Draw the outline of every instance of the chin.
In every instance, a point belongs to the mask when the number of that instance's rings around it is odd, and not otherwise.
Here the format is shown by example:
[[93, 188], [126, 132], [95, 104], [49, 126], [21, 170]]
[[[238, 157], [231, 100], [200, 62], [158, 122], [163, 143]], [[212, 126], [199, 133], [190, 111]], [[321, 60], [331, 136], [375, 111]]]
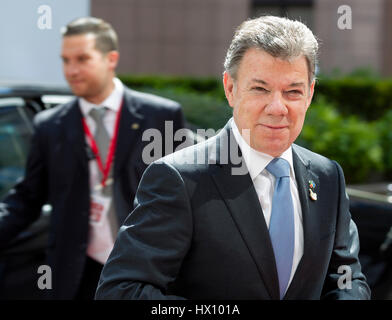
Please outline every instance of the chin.
[[282, 153], [288, 149], [289, 145], [288, 145], [285, 143], [279, 142], [281, 143], [274, 143], [266, 145], [260, 145], [255, 148], [256, 150], [269, 155], [273, 157], [279, 157]]
[[79, 97], [83, 96], [83, 92], [84, 94], [83, 90], [79, 89], [80, 88], [71, 87], [71, 90], [74, 95]]

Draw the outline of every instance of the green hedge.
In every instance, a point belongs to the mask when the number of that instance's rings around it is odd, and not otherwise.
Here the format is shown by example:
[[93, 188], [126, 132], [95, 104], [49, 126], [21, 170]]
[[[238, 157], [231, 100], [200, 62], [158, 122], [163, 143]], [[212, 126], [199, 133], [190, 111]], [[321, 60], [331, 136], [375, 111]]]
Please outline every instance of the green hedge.
[[169, 87], [170, 88], [157, 89], [146, 87], [140, 87], [138, 90], [145, 92], [154, 94], [174, 100], [181, 104], [187, 121], [197, 127], [205, 129], [212, 128], [217, 130], [223, 127], [232, 115], [232, 110], [228, 105], [226, 101], [219, 97], [215, 97], [210, 95], [192, 92], [179, 91]]
[[322, 95], [329, 98], [327, 99], [335, 103], [343, 115], [356, 115], [363, 119], [370, 120], [376, 120], [380, 118], [388, 111], [392, 109], [392, 79], [363, 78], [355, 77], [345, 77], [337, 79], [320, 78], [316, 84], [315, 97]]
[[358, 183], [366, 181], [373, 181], [382, 178], [384, 166], [383, 159], [383, 151], [380, 141], [380, 135], [377, 127], [379, 122], [367, 122], [362, 120], [355, 116], [343, 116], [338, 112], [338, 108], [331, 103], [327, 102], [323, 97], [319, 96], [312, 104], [308, 111], [303, 129], [301, 134], [297, 139], [296, 143], [336, 161], [342, 166], [348, 183]]
[[[301, 145], [326, 156], [339, 162], [343, 168], [348, 183], [358, 183], [381, 180], [392, 176], [392, 133], [390, 129], [392, 121], [392, 111], [389, 110], [392, 102], [392, 82], [386, 81], [377, 81], [373, 79], [363, 80], [353, 77], [351, 79], [345, 78], [335, 80], [327, 79], [320, 79], [316, 89], [317, 93], [307, 114], [303, 130], [296, 142]], [[149, 92], [175, 100], [182, 104], [187, 121], [200, 128], [212, 128], [216, 130], [222, 127], [232, 115], [232, 110], [227, 104], [220, 79], [204, 78], [155, 77], [150, 76], [122, 76], [121, 79], [130, 87], [140, 91]], [[322, 92], [328, 93], [323, 96]]]
[[383, 162], [385, 167], [384, 174], [384, 178], [391, 180], [392, 178], [392, 132], [391, 128], [392, 124], [392, 110], [389, 110], [377, 123], [377, 131], [380, 137], [380, 144], [383, 151]]
[[[380, 118], [387, 112], [392, 109], [392, 79], [383, 79], [376, 76], [363, 76], [354, 74], [350, 76], [344, 76], [337, 78], [332, 78], [321, 75], [317, 81], [315, 92], [315, 98], [320, 95], [326, 97], [338, 107], [341, 114], [346, 115], [356, 115], [362, 119], [372, 121]], [[192, 92], [198, 94], [204, 94], [215, 98], [224, 100], [225, 98], [221, 79], [217, 78], [163, 76], [141, 75], [136, 76], [124, 75], [120, 75], [121, 80], [127, 85], [132, 88], [139, 89], [147, 87], [155, 89], [166, 89], [171, 88], [173, 92], [182, 93]]]
[[122, 82], [131, 88], [140, 89], [148, 87], [154, 89], [171, 89], [175, 92], [180, 93], [186, 93], [191, 92], [199, 94], [201, 93], [207, 95], [217, 97], [223, 99], [225, 98], [221, 79], [210, 77], [191, 77], [169, 76], [140, 75], [118, 75]]

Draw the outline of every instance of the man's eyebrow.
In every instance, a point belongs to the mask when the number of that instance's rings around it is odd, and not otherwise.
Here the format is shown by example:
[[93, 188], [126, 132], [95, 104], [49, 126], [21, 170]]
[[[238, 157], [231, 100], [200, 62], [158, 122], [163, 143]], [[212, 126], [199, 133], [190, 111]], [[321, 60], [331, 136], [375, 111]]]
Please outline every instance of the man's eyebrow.
[[294, 82], [290, 84], [289, 87], [300, 87], [298, 86], [302, 87], [305, 87], [305, 84], [302, 82]]
[[[289, 87], [301, 87], [306, 88], [305, 83], [301, 82], [294, 82], [290, 84], [289, 83]], [[269, 83], [261, 79], [253, 78], [252, 77], [251, 82], [254, 82], [265, 85], [269, 85], [267, 84]]]
[[269, 84], [265, 81], [261, 79], [254, 78], [250, 81], [253, 82], [259, 83], [265, 85]]

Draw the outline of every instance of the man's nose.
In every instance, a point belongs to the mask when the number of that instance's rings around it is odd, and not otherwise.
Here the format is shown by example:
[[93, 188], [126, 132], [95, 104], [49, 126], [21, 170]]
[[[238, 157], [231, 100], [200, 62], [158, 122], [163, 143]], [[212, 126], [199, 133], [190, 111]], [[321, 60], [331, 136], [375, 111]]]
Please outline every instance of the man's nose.
[[265, 111], [269, 114], [274, 115], [286, 115], [288, 111], [281, 93], [279, 92], [275, 92], [271, 97], [271, 99], [266, 107]]
[[65, 65], [64, 64], [64, 69], [65, 73], [69, 76], [73, 76], [78, 74], [79, 70], [79, 67], [74, 63], [70, 62]]

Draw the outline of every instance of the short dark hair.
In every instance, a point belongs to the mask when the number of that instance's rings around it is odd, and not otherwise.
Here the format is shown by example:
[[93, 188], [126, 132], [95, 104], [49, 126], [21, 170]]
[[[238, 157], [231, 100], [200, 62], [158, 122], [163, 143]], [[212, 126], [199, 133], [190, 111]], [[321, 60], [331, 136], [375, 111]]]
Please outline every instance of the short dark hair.
[[77, 35], [89, 34], [90, 33], [95, 35], [95, 39], [96, 41], [95, 45], [96, 49], [105, 54], [113, 50], [118, 51], [119, 48], [118, 43], [118, 38], [116, 33], [112, 26], [108, 23], [101, 19], [93, 17], [83, 17], [72, 21], [63, 28], [61, 32], [63, 37]]

